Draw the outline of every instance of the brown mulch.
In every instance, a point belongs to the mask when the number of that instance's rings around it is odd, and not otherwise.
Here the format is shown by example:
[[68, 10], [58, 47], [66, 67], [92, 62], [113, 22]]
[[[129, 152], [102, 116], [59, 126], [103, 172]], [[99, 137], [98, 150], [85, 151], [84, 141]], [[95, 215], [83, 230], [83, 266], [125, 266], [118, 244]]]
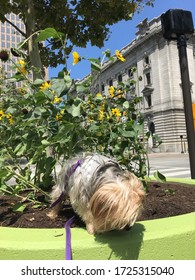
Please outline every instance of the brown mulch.
[[[175, 216], [195, 211], [195, 186], [192, 186], [179, 183], [168, 183], [150, 182], [148, 186], [148, 191], [145, 202], [143, 212], [139, 220], [148, 220], [166, 217]], [[21, 200], [16, 197], [0, 195], [0, 226], [27, 228], [63, 228], [67, 220], [75, 214], [72, 209], [70, 205], [66, 204], [63, 206], [58, 217], [54, 220], [52, 220], [46, 215], [49, 211], [49, 206], [44, 205], [40, 208], [35, 209], [29, 204], [22, 213], [13, 211], [13, 206]], [[71, 227], [85, 227], [84, 223], [81, 220], [77, 215]]]

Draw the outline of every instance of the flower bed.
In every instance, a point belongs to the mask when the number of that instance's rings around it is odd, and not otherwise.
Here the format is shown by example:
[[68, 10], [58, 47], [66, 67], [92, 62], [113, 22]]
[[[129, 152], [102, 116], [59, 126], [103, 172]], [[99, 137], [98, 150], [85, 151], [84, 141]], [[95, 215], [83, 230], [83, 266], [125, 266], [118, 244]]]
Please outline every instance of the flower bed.
[[[147, 259], [153, 260], [166, 259], [195, 259], [195, 246], [194, 242], [195, 236], [195, 212], [192, 213], [166, 218], [150, 220], [136, 223], [130, 231], [114, 232], [110, 232], [100, 235], [93, 236], [89, 235], [85, 229], [79, 228], [75, 228], [71, 229], [72, 239], [72, 251], [73, 259], [91, 260], [96, 259], [102, 260], [138, 259], [142, 260]], [[0, 259], [48, 259], [46, 260], [65, 259], [65, 229], [32, 229], [0, 227]], [[195, 184], [195, 180], [179, 179], [175, 179], [175, 181], [191, 184]]]

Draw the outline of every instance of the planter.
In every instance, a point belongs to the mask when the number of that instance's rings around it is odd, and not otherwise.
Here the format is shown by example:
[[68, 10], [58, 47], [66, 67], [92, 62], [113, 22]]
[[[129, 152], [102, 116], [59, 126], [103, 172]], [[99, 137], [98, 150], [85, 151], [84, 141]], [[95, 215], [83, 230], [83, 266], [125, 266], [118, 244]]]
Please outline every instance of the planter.
[[[110, 259], [115, 260], [125, 259], [154, 260], [165, 260], [169, 259], [176, 260], [180, 259], [195, 260], [195, 212], [188, 214], [167, 218], [152, 220], [141, 222], [137, 222], [130, 231], [115, 232], [111, 232], [100, 235], [92, 236], [87, 233], [85, 229], [71, 229], [72, 239], [72, 251], [74, 260], [106, 260]], [[9, 260], [9, 259], [32, 260], [32, 259], [39, 260], [43, 259], [50, 260], [64, 259], [65, 253], [65, 229], [32, 229], [0, 227], [0, 259]], [[173, 179], [177, 181], [190, 184], [195, 184], [195, 180], [179, 179]]]

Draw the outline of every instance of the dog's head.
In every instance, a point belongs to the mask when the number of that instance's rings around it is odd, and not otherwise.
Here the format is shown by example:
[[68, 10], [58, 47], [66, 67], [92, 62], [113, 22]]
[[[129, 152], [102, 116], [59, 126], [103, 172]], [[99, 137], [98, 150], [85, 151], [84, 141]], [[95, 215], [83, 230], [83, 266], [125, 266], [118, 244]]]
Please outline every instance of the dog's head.
[[116, 180], [110, 181], [106, 180], [105, 184], [103, 183], [92, 196], [89, 203], [90, 205], [91, 212], [93, 216], [93, 224], [95, 232], [101, 232], [113, 230], [115, 229], [120, 230], [128, 226], [132, 226], [135, 222], [141, 211], [145, 194], [143, 186], [141, 182], [135, 175], [127, 171], [116, 177]]

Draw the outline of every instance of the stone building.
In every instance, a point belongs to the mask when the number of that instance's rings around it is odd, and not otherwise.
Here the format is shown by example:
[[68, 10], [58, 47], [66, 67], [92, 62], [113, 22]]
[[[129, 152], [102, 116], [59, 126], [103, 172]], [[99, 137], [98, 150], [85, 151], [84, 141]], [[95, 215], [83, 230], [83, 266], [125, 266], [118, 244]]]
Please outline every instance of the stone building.
[[[110, 61], [105, 62], [95, 91], [108, 92], [110, 85], [117, 86], [118, 82], [124, 82], [130, 79], [134, 79], [137, 81], [136, 85], [132, 85], [132, 90], [139, 96], [143, 96], [143, 101], [140, 109], [143, 111], [145, 120], [145, 129], [151, 131], [151, 137], [148, 144], [148, 148], [152, 151], [165, 152], [187, 152], [187, 140], [183, 100], [178, 51], [176, 41], [168, 41], [163, 38], [161, 27], [161, 21], [160, 16], [149, 21], [145, 19], [137, 25], [138, 30], [134, 40], [120, 51], [126, 60], [122, 64], [119, 60], [112, 64]], [[195, 102], [195, 35], [193, 35], [188, 42], [187, 50], [191, 87], [192, 101]], [[155, 132], [162, 140], [162, 144], [157, 148], [152, 136]], [[131, 71], [133, 67], [137, 68], [136, 72]]]

